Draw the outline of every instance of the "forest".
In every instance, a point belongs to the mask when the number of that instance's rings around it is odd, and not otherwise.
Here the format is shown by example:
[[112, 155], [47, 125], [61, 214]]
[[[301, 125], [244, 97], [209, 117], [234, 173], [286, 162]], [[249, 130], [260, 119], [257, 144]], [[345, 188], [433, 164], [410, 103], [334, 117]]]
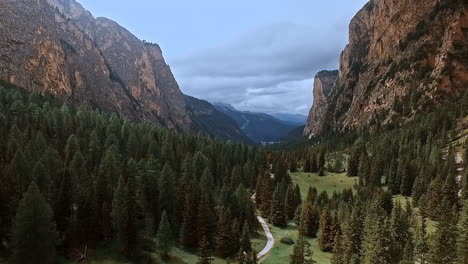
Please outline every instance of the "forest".
[[[322, 252], [333, 252], [332, 264], [402, 263], [455, 264], [468, 264], [468, 147], [459, 125], [468, 115], [468, 93], [456, 102], [414, 117], [412, 121], [397, 126], [385, 127], [374, 133], [355, 131], [327, 136], [300, 148], [284, 149], [250, 146], [208, 138], [202, 134], [182, 134], [144, 122], [131, 121], [116, 115], [73, 106], [51, 96], [44, 96], [2, 83], [0, 90], [0, 234], [0, 264], [3, 258], [8, 263], [66, 263], [92, 260], [92, 249], [105, 247], [132, 263], [172, 263], [171, 249], [180, 247], [191, 250], [197, 255], [197, 264], [212, 263], [215, 257], [234, 263], [250, 264], [258, 262], [251, 240], [262, 232], [256, 216], [262, 216], [273, 226], [284, 228], [291, 224], [298, 229], [298, 237], [288, 254], [290, 264], [316, 263], [307, 238], [315, 238]], [[298, 184], [293, 181], [290, 174], [299, 171], [324, 176], [337, 171], [357, 180], [355, 186], [332, 194], [309, 187], [306, 195], [302, 195]], [[428, 221], [434, 223], [434, 230], [428, 230]]]

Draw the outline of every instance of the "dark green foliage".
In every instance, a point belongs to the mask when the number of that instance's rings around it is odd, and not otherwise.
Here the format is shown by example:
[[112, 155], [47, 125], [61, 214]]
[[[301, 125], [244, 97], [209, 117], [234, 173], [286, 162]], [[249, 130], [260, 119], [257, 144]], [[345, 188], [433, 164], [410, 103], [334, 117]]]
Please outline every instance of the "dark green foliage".
[[316, 234], [319, 228], [319, 223], [320, 213], [316, 205], [312, 203], [307, 201], [303, 206], [302, 209], [300, 223], [301, 228], [304, 235], [310, 237], [316, 237]]
[[270, 215], [269, 219], [272, 224], [279, 227], [286, 227], [288, 219], [286, 212], [285, 195], [284, 191], [284, 187], [279, 184], [278, 184], [274, 191], [273, 196], [272, 202], [270, 210]]
[[293, 253], [290, 256], [290, 264], [312, 264], [316, 263], [313, 259], [313, 255], [311, 250], [310, 248], [310, 244], [305, 238], [305, 237], [304, 233], [300, 231], [299, 233], [299, 237], [295, 244], [293, 249]]
[[333, 250], [334, 246], [335, 233], [333, 219], [329, 211], [330, 210], [325, 209], [322, 214], [320, 218], [320, 223], [319, 236], [318, 241], [320, 249], [325, 252], [329, 252], [329, 251]]
[[42, 264], [50, 264], [55, 263], [55, 257], [56, 233], [52, 210], [44, 198], [41, 194], [37, 185], [33, 183], [29, 187], [23, 198], [19, 203], [12, 231], [12, 236], [14, 251], [14, 263], [21, 264], [37, 263]]
[[234, 236], [232, 227], [233, 225], [231, 212], [227, 209], [222, 209], [222, 211], [218, 223], [218, 230], [217, 239], [216, 243], [219, 254], [223, 257], [229, 256], [231, 254], [237, 250], [233, 246], [234, 242]]
[[458, 223], [458, 230], [457, 251], [457, 264], [463, 264], [468, 263], [468, 200], [465, 200], [464, 203], [460, 216]]
[[172, 247], [173, 240], [173, 236], [172, 229], [169, 222], [168, 217], [165, 211], [163, 211], [157, 233], [156, 239], [156, 243], [161, 253], [161, 257], [164, 259], [168, 259], [169, 257], [169, 253]]
[[200, 242], [198, 254], [199, 260], [198, 258], [197, 264], [211, 264], [213, 260], [213, 259], [210, 254], [211, 254], [210, 247], [208, 240], [206, 236], [203, 236]]

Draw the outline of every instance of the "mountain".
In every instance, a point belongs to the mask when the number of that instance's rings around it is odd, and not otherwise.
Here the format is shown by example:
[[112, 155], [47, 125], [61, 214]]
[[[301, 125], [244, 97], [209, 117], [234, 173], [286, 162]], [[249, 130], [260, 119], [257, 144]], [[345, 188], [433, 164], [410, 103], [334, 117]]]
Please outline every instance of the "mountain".
[[279, 113], [274, 113], [276, 114], [272, 114], [272, 116], [282, 121], [288, 122], [292, 124], [299, 125], [303, 125], [306, 123], [308, 116], [306, 115], [297, 114]]
[[230, 105], [219, 103], [215, 103], [214, 105], [217, 109], [230, 117], [239, 125], [242, 130], [248, 137], [257, 142], [275, 142], [288, 135], [292, 130], [301, 125], [294, 124], [280, 120], [270, 115], [262, 113], [258, 113], [239, 111]]
[[397, 125], [412, 119], [417, 114], [438, 107], [461, 95], [468, 85], [468, 6], [464, 0], [449, 0], [443, 1], [431, 0], [398, 1], [388, 0], [371, 0], [357, 14], [352, 20], [349, 27], [349, 43], [341, 54], [339, 72], [320, 72], [316, 77], [314, 87], [314, 102], [303, 135], [310, 137], [322, 135], [331, 131], [342, 132], [350, 129], [376, 131], [383, 125]]
[[248, 137], [244, 133], [233, 119], [224, 113], [216, 109], [213, 105], [206, 101], [189, 96], [185, 96], [186, 105], [194, 118], [195, 129], [202, 131], [213, 137], [225, 140], [231, 140], [248, 144], [253, 144], [254, 142]]
[[73, 0], [3, 0], [0, 9], [0, 79], [23, 88], [45, 94], [50, 94], [64, 99], [68, 102], [91, 108], [97, 108], [109, 112], [117, 112], [128, 118], [135, 120], [145, 120], [180, 131], [187, 131], [193, 128], [193, 118], [187, 109], [185, 98], [180, 89], [169, 67], [165, 62], [160, 47], [140, 40], [131, 33], [113, 21], [105, 18], [95, 18], [78, 3]]

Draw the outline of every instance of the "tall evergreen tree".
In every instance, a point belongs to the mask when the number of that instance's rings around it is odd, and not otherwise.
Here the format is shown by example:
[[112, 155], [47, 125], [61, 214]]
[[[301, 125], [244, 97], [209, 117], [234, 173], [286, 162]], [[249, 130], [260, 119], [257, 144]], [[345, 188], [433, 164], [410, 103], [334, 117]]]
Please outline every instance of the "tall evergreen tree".
[[468, 263], [468, 200], [464, 200], [464, 205], [462, 209], [458, 223], [458, 230], [457, 251], [457, 264], [464, 264]]
[[313, 253], [310, 248], [310, 243], [306, 240], [304, 232], [303, 233], [300, 229], [299, 233], [299, 237], [295, 244], [293, 249], [293, 253], [290, 256], [290, 260], [289, 264], [313, 264], [317, 263], [313, 260]]
[[208, 240], [206, 236], [203, 236], [200, 242], [198, 253], [198, 259], [197, 264], [210, 264], [212, 263], [214, 259], [211, 257], [211, 253], [209, 244]]
[[334, 243], [335, 233], [333, 219], [328, 209], [324, 209], [320, 218], [320, 228], [318, 241], [320, 249], [325, 252], [327, 252], [332, 251], [334, 247]]
[[428, 260], [429, 263], [438, 263], [455, 264], [457, 259], [457, 249], [456, 245], [458, 232], [456, 224], [456, 219], [454, 210], [448, 207], [447, 210], [444, 214], [440, 221], [436, 225], [436, 229], [435, 233], [432, 237], [429, 249]]
[[13, 227], [12, 236], [14, 252], [14, 259], [16, 264], [28, 264], [32, 263], [47, 264], [55, 263], [56, 251], [55, 253], [56, 237], [56, 232], [52, 209], [41, 194], [36, 184], [32, 183], [29, 187], [23, 198], [19, 203]]
[[168, 219], [167, 212], [163, 211], [159, 225], [158, 232], [157, 230], [156, 242], [157, 246], [160, 251], [161, 255], [161, 257], [165, 260], [169, 259], [169, 254], [172, 247], [173, 239], [173, 235], [171, 227]]
[[287, 220], [285, 204], [285, 196], [283, 192], [283, 187], [279, 184], [278, 184], [273, 194], [273, 198], [271, 207], [270, 212], [270, 217], [269, 219], [272, 224], [279, 227], [285, 227], [287, 224]]
[[313, 204], [309, 202], [307, 202], [303, 205], [302, 209], [300, 223], [301, 229], [305, 236], [311, 237], [315, 237], [319, 227], [319, 219], [320, 217], [318, 208]]
[[218, 223], [218, 232], [216, 240], [217, 248], [218, 252], [222, 257], [226, 257], [233, 253], [234, 248], [233, 247], [233, 242], [232, 225], [233, 223], [231, 218], [232, 218], [230, 211], [227, 209], [223, 208], [220, 215]]

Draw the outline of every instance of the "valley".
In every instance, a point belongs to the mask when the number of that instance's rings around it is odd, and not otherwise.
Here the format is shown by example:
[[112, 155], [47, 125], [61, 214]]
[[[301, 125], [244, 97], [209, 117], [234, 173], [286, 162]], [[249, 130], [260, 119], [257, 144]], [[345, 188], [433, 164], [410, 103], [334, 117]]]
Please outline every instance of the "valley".
[[[321, 38], [319, 43], [300, 37], [309, 31], [292, 23], [279, 23], [247, 35], [249, 39], [206, 51], [198, 49], [214, 39], [182, 34], [186, 28], [212, 16], [184, 17], [186, 10], [167, 6], [174, 3], [145, 3], [160, 13], [150, 13], [154, 21], [176, 12], [163, 25], [147, 21], [136, 30], [141, 34], [150, 28], [176, 39], [167, 50], [171, 57], [175, 51], [200, 50], [183, 58], [171, 59], [175, 66], [169, 66], [159, 45], [139, 38], [117, 22], [104, 17], [96, 17], [82, 5], [84, 0], [2, 0], [0, 6], [0, 264], [125, 264], [284, 264], [468, 264], [468, 3], [462, 0], [368, 1], [350, 20], [348, 29], [325, 30], [333, 45]], [[230, 3], [246, 12], [243, 22], [227, 22], [234, 9], [221, 2], [209, 5], [210, 15], [219, 11], [219, 17], [196, 30], [228, 33], [237, 26], [250, 24], [244, 4]], [[275, 11], [274, 3], [260, 9], [278, 20], [278, 13], [287, 14], [300, 7], [299, 17], [307, 3], [288, 3]], [[328, 22], [341, 28], [339, 10], [325, 17], [306, 16], [321, 27], [310, 27], [318, 34]], [[303, 93], [305, 86], [313, 95], [313, 103], [308, 116], [302, 115], [310, 106]], [[343, 48], [336, 35], [348, 32], [348, 44]], [[318, 70], [333, 66], [338, 70]], [[186, 2], [187, 9], [198, 10]], [[188, 94], [203, 94], [203, 99]], [[338, 55], [332, 46], [340, 46]], [[293, 90], [299, 98], [290, 98]], [[334, 5], [327, 2], [313, 5]]]

